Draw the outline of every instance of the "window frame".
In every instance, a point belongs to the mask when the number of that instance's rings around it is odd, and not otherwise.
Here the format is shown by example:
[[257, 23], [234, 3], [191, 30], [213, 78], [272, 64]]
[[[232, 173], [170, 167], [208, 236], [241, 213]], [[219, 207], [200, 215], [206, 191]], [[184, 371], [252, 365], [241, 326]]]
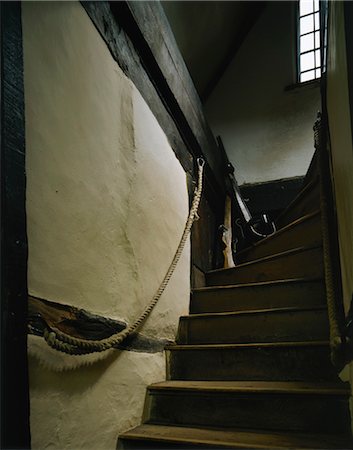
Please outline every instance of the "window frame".
[[[315, 10], [315, 5], [314, 0], [312, 0], [313, 6], [313, 11], [306, 14], [300, 15], [300, 0], [296, 1], [296, 84], [300, 85], [308, 83], [317, 82], [321, 79], [323, 71], [322, 46], [322, 33], [321, 26], [322, 28], [320, 0], [318, 3], [319, 5], [319, 10]], [[301, 55], [311, 52], [315, 53], [314, 54], [314, 67], [306, 70], [301, 71]], [[306, 33], [301, 34], [300, 25], [300, 19], [309, 16], [313, 16], [313, 30]], [[302, 52], [301, 51], [301, 37], [307, 35], [313, 34], [313, 41], [314, 45], [312, 49]], [[314, 77], [309, 80], [301, 81], [301, 75], [314, 70]], [[315, 14], [319, 13], [319, 27], [320, 28], [316, 29], [315, 18]], [[315, 33], [318, 32], [320, 39], [320, 43], [319, 47], [316, 47], [316, 42]], [[317, 65], [316, 60], [317, 56], [316, 52], [318, 51], [320, 56], [320, 63], [321, 64]], [[320, 75], [316, 77], [317, 70], [320, 70]]]

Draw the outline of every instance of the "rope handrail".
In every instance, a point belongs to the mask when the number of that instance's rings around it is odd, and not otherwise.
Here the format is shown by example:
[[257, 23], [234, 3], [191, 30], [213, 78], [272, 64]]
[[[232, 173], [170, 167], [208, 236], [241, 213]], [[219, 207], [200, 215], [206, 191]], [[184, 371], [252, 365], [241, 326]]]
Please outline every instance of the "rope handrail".
[[320, 174], [319, 178], [320, 182], [320, 203], [323, 246], [324, 274], [325, 280], [327, 304], [329, 323], [329, 333], [331, 356], [331, 361], [336, 367], [340, 368], [344, 359], [343, 352], [344, 337], [341, 331], [337, 302], [334, 276], [334, 272], [330, 242], [329, 215], [330, 214], [324, 176], [326, 171], [325, 168], [324, 147], [323, 124], [320, 112], [314, 126], [314, 136], [315, 148], [318, 153], [318, 159]]
[[201, 198], [203, 181], [203, 172], [205, 161], [201, 158], [197, 158], [198, 174], [198, 183], [195, 189], [194, 196], [188, 217], [179, 244], [165, 276], [152, 300], [135, 322], [125, 329], [106, 338], [94, 341], [75, 337], [69, 335], [56, 328], [47, 326], [44, 332], [44, 338], [48, 345], [54, 349], [72, 355], [81, 355], [98, 352], [102, 352], [110, 349], [118, 345], [130, 335], [137, 330], [149, 315], [158, 302], [170, 280], [183, 251], [192, 227], [193, 223], [198, 217], [197, 213]]

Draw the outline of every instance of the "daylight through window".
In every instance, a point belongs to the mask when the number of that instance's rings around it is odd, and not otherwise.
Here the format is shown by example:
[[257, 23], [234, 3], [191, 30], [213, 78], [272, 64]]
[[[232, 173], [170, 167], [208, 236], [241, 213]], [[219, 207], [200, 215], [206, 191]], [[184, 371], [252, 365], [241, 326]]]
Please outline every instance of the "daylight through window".
[[299, 0], [298, 36], [299, 34], [298, 45], [299, 49], [298, 54], [299, 78], [299, 82], [304, 82], [320, 78], [321, 74], [321, 62], [320, 39], [320, 23], [319, 0]]

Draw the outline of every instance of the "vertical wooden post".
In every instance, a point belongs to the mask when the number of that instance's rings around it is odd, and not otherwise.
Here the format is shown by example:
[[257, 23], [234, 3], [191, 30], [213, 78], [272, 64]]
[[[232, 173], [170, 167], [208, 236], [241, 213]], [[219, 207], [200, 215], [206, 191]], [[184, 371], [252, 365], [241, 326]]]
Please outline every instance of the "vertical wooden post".
[[25, 200], [26, 187], [25, 164], [25, 134], [22, 35], [20, 2], [2, 2], [0, 6], [1, 10], [1, 448], [8, 449], [17, 448], [26, 449], [30, 447], [28, 378], [27, 355], [27, 246]]

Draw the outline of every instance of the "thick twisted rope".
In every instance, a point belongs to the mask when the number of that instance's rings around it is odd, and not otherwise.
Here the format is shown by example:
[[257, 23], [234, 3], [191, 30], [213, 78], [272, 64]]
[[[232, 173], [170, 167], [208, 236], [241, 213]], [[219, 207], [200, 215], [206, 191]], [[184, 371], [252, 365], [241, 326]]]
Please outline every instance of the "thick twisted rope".
[[193, 200], [185, 227], [176, 252], [165, 276], [155, 295], [150, 303], [145, 309], [138, 319], [131, 325], [125, 329], [104, 339], [96, 341], [73, 337], [53, 327], [45, 329], [44, 338], [49, 346], [59, 351], [73, 355], [80, 355], [105, 351], [122, 343], [126, 338], [137, 330], [149, 315], [158, 302], [170, 280], [183, 251], [192, 227], [194, 220], [198, 217], [197, 213], [201, 197], [203, 176], [204, 160], [200, 157], [197, 161], [198, 167], [198, 183], [195, 191]]
[[322, 123], [321, 115], [318, 115], [318, 118], [314, 126], [314, 131], [315, 147], [318, 153], [320, 169], [320, 200], [321, 218], [323, 245], [323, 255], [325, 271], [325, 278], [327, 305], [328, 310], [330, 343], [331, 355], [331, 360], [334, 365], [338, 365], [340, 356], [339, 356], [342, 344], [342, 336], [340, 330], [336, 301], [331, 253], [330, 248], [329, 211], [329, 209], [325, 188], [324, 175], [324, 166], [323, 155], [324, 149]]

